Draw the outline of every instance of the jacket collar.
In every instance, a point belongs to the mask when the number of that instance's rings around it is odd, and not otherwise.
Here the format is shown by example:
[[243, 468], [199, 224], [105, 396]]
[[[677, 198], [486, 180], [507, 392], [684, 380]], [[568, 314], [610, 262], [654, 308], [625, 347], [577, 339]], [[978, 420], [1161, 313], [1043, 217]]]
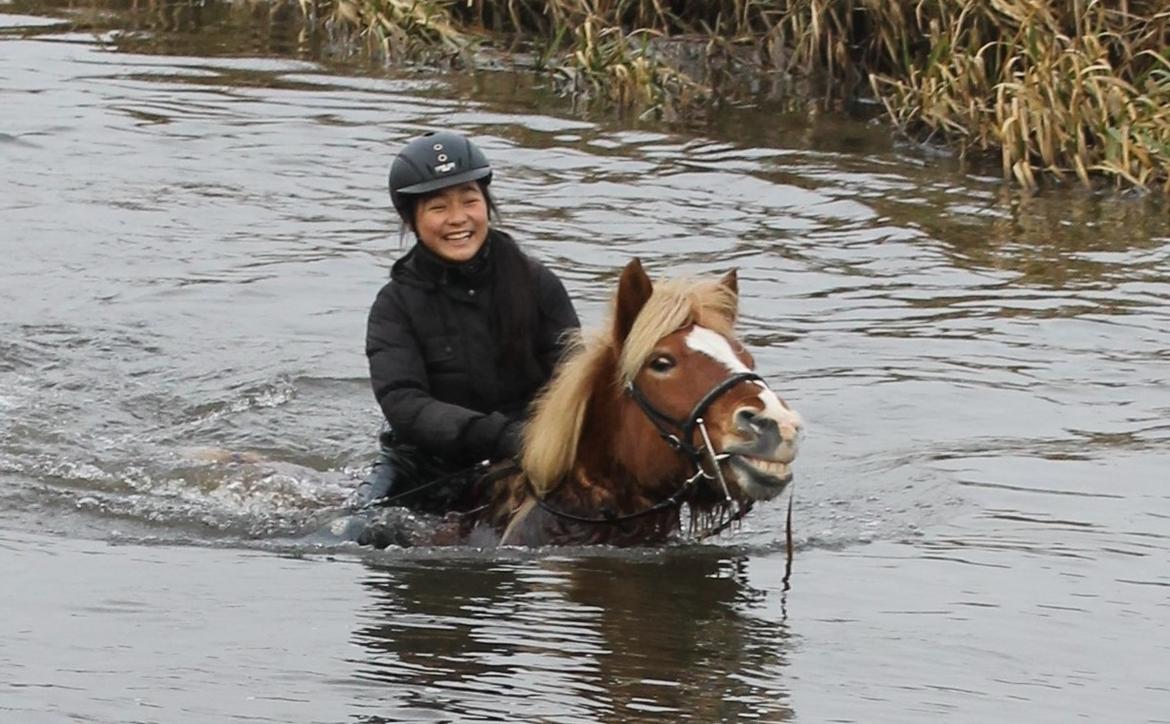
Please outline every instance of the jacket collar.
[[391, 276], [394, 280], [409, 283], [422, 283], [426, 286], [443, 285], [456, 283], [469, 284], [480, 284], [490, 277], [492, 269], [492, 260], [491, 249], [493, 238], [497, 232], [490, 230], [484, 244], [474, 257], [466, 262], [454, 263], [444, 260], [420, 242], [416, 242], [409, 252], [398, 260], [392, 267]]

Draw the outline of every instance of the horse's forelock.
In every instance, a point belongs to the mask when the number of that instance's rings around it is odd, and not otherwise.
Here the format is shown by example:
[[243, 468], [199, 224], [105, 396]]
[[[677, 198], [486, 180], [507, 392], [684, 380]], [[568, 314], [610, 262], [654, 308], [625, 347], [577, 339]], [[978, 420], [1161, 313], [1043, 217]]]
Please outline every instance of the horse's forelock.
[[737, 313], [738, 298], [735, 291], [716, 280], [677, 279], [656, 283], [652, 294], [635, 321], [621, 351], [618, 373], [620, 385], [624, 386], [634, 379], [661, 339], [691, 323], [703, 326], [729, 337], [733, 334]]

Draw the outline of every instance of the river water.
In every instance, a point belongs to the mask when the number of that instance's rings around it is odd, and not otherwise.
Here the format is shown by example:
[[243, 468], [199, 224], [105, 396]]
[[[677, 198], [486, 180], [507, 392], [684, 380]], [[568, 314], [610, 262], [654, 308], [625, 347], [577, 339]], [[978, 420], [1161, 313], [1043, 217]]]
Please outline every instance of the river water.
[[[1014, 721], [1170, 721], [1170, 486], [1170, 216], [1160, 199], [1060, 190], [1023, 198], [932, 150], [894, 142], [882, 126], [772, 112], [729, 111], [701, 131], [582, 117], [522, 78], [391, 71], [337, 56], [250, 6], [190, 5], [135, 15], [114, 4], [52, 7], [0, 4], [0, 721], [23, 722], [750, 721], [859, 722]], [[444, 124], [475, 135], [493, 160], [505, 225], [565, 280], [586, 324], [599, 321], [620, 264], [639, 255], [653, 275], [740, 270], [744, 334], [765, 375], [809, 422], [795, 487], [796, 561], [784, 585], [784, 502], [759, 507], [740, 528], [706, 544], [629, 551], [321, 548], [298, 540], [334, 514], [372, 454], [378, 421], [362, 357], [365, 312], [401, 247], [383, 184], [393, 149], [419, 131]], [[257, 454], [215, 463], [215, 448]]]

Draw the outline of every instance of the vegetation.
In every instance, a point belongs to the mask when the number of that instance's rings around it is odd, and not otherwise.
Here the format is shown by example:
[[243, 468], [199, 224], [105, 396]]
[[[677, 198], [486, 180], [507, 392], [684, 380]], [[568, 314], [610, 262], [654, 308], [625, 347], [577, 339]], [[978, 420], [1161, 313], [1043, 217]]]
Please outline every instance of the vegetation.
[[755, 101], [764, 96], [798, 97], [816, 104], [837, 104], [870, 94], [899, 128], [915, 137], [953, 144], [963, 156], [999, 154], [1004, 174], [1030, 189], [1044, 179], [1109, 178], [1122, 185], [1170, 188], [1170, 4], [1163, 0], [479, 0], [299, 0], [305, 16], [336, 31], [360, 33], [390, 59], [474, 63], [495, 62], [507, 55], [555, 78], [565, 93], [648, 115], [678, 117], [710, 103]]

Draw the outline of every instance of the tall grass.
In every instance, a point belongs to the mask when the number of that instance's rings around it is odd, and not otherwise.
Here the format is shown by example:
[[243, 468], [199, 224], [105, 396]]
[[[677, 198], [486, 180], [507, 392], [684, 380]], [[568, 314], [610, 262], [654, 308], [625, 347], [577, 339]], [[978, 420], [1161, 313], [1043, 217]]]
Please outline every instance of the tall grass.
[[1038, 172], [1061, 178], [1073, 175], [1087, 185], [1094, 173], [1139, 187], [1160, 186], [1170, 189], [1170, 3], [1085, 0], [1058, 3], [1023, 0], [983, 2], [918, 2], [914, 23], [924, 35], [917, 41], [904, 36], [894, 41], [906, 58], [869, 74], [874, 94], [882, 100], [890, 117], [905, 129], [931, 131], [956, 144], [962, 152], [998, 150], [1004, 173], [1026, 187], [1036, 186]]
[[803, 88], [810, 102], [835, 102], [871, 93], [898, 127], [912, 136], [953, 144], [962, 155], [998, 154], [1004, 175], [1031, 189], [1045, 179], [1077, 179], [1088, 186], [1098, 177], [1133, 186], [1170, 188], [1170, 4], [1165, 0], [489, 0], [299, 0], [307, 15], [330, 17], [335, 25], [358, 29], [392, 58], [436, 57], [468, 63], [485, 50], [526, 52], [535, 67], [554, 76], [565, 92], [649, 114], [682, 115], [712, 102], [751, 100], [761, 87]]

